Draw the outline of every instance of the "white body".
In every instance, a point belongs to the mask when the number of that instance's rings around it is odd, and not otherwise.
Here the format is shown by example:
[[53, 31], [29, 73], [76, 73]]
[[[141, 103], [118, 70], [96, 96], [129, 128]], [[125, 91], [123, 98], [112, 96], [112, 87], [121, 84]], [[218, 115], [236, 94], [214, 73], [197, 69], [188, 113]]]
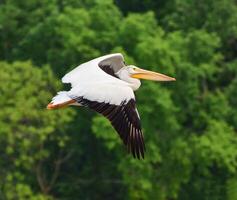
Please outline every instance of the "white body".
[[[130, 78], [119, 72], [117, 73], [119, 77], [127, 78], [127, 82], [114, 77], [104, 72], [98, 65], [102, 61], [108, 58], [116, 56], [122, 56], [122, 54], [111, 54], [109, 55], [100, 57], [87, 62], [80, 65], [65, 75], [62, 79], [62, 83], [71, 83], [72, 87], [70, 91], [66, 92], [59, 92], [57, 96], [54, 97], [51, 103], [54, 105], [62, 103], [72, 99], [74, 97], [82, 96], [87, 99], [92, 101], [103, 102], [112, 104], [120, 106], [121, 102], [130, 100], [131, 98], [135, 99], [133, 91], [140, 87], [140, 81], [137, 79]], [[133, 79], [137, 83], [135, 84], [133, 83]]]

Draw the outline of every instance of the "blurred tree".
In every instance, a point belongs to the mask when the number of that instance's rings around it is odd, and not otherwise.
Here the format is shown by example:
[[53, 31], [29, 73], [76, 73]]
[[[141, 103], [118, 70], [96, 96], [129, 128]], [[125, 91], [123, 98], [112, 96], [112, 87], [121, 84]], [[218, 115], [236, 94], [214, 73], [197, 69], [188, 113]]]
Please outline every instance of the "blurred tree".
[[[10, 61], [31, 59], [38, 67], [26, 62], [0, 63], [0, 98], [2, 105], [0, 116], [0, 174], [0, 186], [5, 199], [116, 199], [206, 199], [210, 200], [223, 199], [234, 200], [236, 195], [237, 145], [236, 137], [237, 121], [236, 105], [237, 93], [236, 43], [237, 7], [234, 0], [182, 1], [178, 0], [160, 1], [115, 1], [116, 5], [110, 0], [89, 0], [81, 1], [69, 0], [17, 1], [7, 0], [0, 4], [0, 59]], [[144, 82], [137, 94], [137, 102], [140, 113], [147, 149], [145, 160], [135, 160], [121, 150], [122, 143], [106, 119], [86, 109], [71, 109], [49, 112], [42, 109], [59, 88], [59, 84], [51, 72], [60, 77], [67, 71], [80, 63], [110, 52], [121, 52], [125, 55], [126, 63], [172, 75], [178, 79], [175, 83], [164, 83]]]
[[54, 78], [52, 73], [48, 67], [44, 67], [41, 69], [36, 68], [29, 62], [16, 62], [11, 64], [0, 62], [0, 89], [1, 99], [0, 103], [2, 108], [0, 114], [0, 149], [1, 154], [0, 169], [1, 180], [0, 184], [4, 195], [6, 199], [24, 199], [28, 198], [37, 199], [44, 199], [42, 195], [35, 193], [40, 191], [44, 194], [46, 199], [51, 190], [54, 185], [59, 173], [61, 165], [68, 159], [69, 153], [65, 148], [68, 143], [69, 137], [67, 134], [67, 125], [72, 119], [74, 113], [71, 109], [53, 112], [46, 112], [45, 106], [51, 97], [51, 94], [56, 92], [59, 88], [58, 81]]
[[15, 53], [18, 49], [23, 37], [28, 33], [30, 29], [50, 15], [54, 14], [58, 11], [55, 0], [48, 0], [36, 1], [32, 0], [24, 1], [17, 1], [7, 0], [0, 3], [0, 51], [2, 52], [0, 56], [1, 59], [12, 60], [20, 58]]

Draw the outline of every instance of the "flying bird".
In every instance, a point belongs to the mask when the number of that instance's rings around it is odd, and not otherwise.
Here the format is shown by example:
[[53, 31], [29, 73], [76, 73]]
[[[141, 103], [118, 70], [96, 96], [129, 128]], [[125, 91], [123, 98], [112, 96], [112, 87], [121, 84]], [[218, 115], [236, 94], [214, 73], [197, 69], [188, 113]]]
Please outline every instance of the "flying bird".
[[47, 109], [56, 109], [71, 105], [88, 107], [109, 119], [112, 125], [119, 135], [129, 152], [131, 152], [134, 157], [139, 159], [144, 157], [145, 149], [145, 145], [138, 111], [136, 107], [136, 102], [134, 93], [141, 85], [140, 79], [144, 79], [156, 81], [174, 81], [176, 79], [162, 74], [142, 69], [132, 65], [126, 65], [122, 54], [116, 53], [99, 57], [90, 61], [80, 65], [68, 73], [62, 78], [62, 83], [71, 83], [71, 89], [68, 91], [59, 91], [57, 94], [47, 106]]

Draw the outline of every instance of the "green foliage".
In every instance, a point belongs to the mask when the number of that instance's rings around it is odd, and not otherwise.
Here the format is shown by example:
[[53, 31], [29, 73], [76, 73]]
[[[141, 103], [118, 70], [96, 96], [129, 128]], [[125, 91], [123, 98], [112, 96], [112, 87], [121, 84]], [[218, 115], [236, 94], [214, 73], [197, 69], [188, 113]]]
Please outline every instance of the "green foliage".
[[[45, 106], [53, 93], [59, 89], [59, 82], [54, 78], [52, 73], [48, 67], [44, 67], [39, 69], [34, 66], [29, 62], [15, 62], [11, 64], [0, 62], [0, 78], [1, 90], [0, 88], [1, 100], [0, 125], [2, 128], [0, 129], [1, 157], [2, 158], [0, 162], [2, 166], [0, 171], [1, 179], [6, 181], [1, 182], [2, 187], [7, 199], [14, 199], [16, 198], [23, 199], [27, 196], [33, 196], [31, 186], [36, 185], [40, 178], [39, 176], [43, 176], [41, 166], [43, 162], [51, 157], [57, 156], [59, 152], [64, 151], [65, 146], [68, 142], [69, 138], [66, 133], [67, 125], [72, 119], [73, 113], [71, 109], [54, 112], [46, 112]], [[41, 187], [47, 187], [42, 184]], [[50, 142], [54, 147], [50, 146]], [[39, 196], [38, 199], [43, 198]]]
[[[87, 0], [83, 1], [69, 0], [18, 1], [6, 0], [0, 3], [0, 83], [0, 186], [2, 199], [51, 199], [139, 199], [216, 200], [225, 199], [232, 200], [236, 199], [237, 183], [237, 139], [236, 135], [237, 125], [237, 62], [236, 58], [237, 30], [237, 6], [234, 0], [201, 0], [137, 1]], [[71, 108], [55, 111], [47, 111], [45, 107], [53, 95], [61, 89], [59, 79], [63, 74], [79, 64], [93, 58], [112, 52], [122, 52], [127, 63], [174, 76], [178, 81], [169, 83], [142, 82], [142, 87], [136, 92], [138, 109], [140, 114], [147, 150], [145, 160], [135, 160], [123, 150], [122, 143], [108, 121], [103, 117], [83, 108]]]

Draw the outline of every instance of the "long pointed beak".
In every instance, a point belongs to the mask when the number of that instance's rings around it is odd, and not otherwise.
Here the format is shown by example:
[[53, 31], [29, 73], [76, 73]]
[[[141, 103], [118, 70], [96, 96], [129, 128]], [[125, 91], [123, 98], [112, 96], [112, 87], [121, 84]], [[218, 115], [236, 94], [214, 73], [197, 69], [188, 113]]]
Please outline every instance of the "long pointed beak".
[[130, 76], [133, 78], [143, 79], [157, 81], [176, 81], [176, 79], [172, 77], [167, 76], [163, 74], [151, 71], [145, 70], [138, 68], [137, 69], [136, 67], [135, 72], [137, 72]]

